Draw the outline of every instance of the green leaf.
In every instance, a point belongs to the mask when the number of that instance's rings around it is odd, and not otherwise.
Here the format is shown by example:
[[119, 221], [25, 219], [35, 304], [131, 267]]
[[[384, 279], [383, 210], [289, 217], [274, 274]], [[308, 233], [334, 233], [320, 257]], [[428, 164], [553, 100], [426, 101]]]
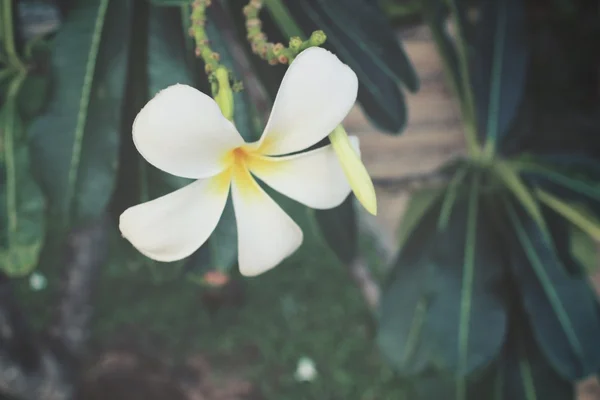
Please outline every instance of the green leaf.
[[515, 170], [511, 164], [502, 161], [494, 163], [494, 170], [495, 174], [520, 203], [540, 227], [547, 237], [549, 237], [548, 230], [539, 205], [532, 193]]
[[[442, 399], [447, 400], [485, 400], [492, 399], [492, 393], [495, 391], [496, 369], [492, 367], [487, 367], [483, 371], [473, 374], [466, 379], [457, 378], [448, 373], [444, 373], [435, 371], [429, 371], [416, 377], [412, 377], [407, 380], [407, 384], [412, 390], [411, 396], [406, 400], [438, 400]], [[466, 391], [457, 396], [456, 391], [457, 380], [467, 382], [467, 387]]]
[[595, 240], [600, 240], [600, 221], [583, 205], [576, 205], [565, 201], [543, 190], [539, 189], [536, 192], [537, 197], [546, 205], [578, 227]]
[[151, 4], [155, 6], [168, 6], [166, 7], [173, 6], [179, 6], [188, 5], [193, 1], [189, 0], [151, 0]]
[[345, 31], [350, 38], [354, 40], [367, 57], [371, 58], [384, 74], [391, 78], [399, 85], [403, 85], [412, 92], [417, 92], [419, 88], [419, 78], [395, 33], [393, 29], [377, 5], [371, 1], [359, 0], [347, 0], [343, 2], [333, 2], [325, 0], [317, 0], [322, 10], [338, 28]]
[[501, 358], [500, 376], [502, 383], [497, 394], [497, 399], [516, 400], [563, 400], [574, 399], [574, 385], [556, 372], [542, 353], [532, 334], [528, 321], [522, 311], [515, 311], [504, 352]]
[[354, 206], [354, 196], [348, 196], [341, 205], [332, 209], [322, 210], [314, 210], [314, 215], [326, 242], [340, 260], [344, 263], [348, 264], [355, 260], [358, 250], [358, 239], [357, 237], [358, 233], [356, 217]]
[[535, 161], [518, 162], [514, 163], [515, 168], [521, 172], [528, 173], [538, 179], [540, 185], [544, 186], [554, 193], [560, 192], [561, 197], [568, 197], [573, 195], [582, 200], [586, 198], [594, 200], [594, 203], [600, 204], [600, 165], [596, 161], [581, 159], [583, 160], [575, 160], [564, 165], [558, 161], [543, 164]]
[[581, 379], [600, 370], [600, 347], [596, 344], [600, 333], [600, 308], [595, 295], [589, 286], [586, 276], [570, 274], [552, 246], [540, 229], [538, 224], [523, 211], [506, 201], [505, 203], [509, 219], [513, 229], [506, 234], [509, 241], [519, 240], [513, 245], [511, 257], [511, 270], [519, 289], [524, 306], [530, 320], [534, 336], [543, 353], [556, 371], [565, 378], [571, 380]]
[[[305, 35], [315, 30], [321, 29], [328, 35], [324, 47], [329, 49], [354, 70], [359, 80], [358, 100], [368, 117], [381, 129], [390, 133], [400, 133], [406, 124], [407, 111], [404, 95], [397, 83], [397, 77], [392, 78], [385, 71], [409, 70], [410, 66], [403, 64], [406, 60], [400, 47], [397, 43], [395, 35], [385, 34], [386, 40], [381, 40], [384, 33], [390, 31], [382, 11], [366, 5], [362, 0], [352, 0], [352, 5], [332, 4], [327, 11], [325, 3], [318, 0], [300, 0], [286, 3], [299, 25], [303, 28]], [[342, 27], [334, 22], [334, 18], [341, 18], [339, 8], [345, 7], [353, 13], [345, 12], [349, 19], [351, 14], [353, 23], [347, 23]], [[381, 13], [384, 22], [373, 23], [371, 16], [374, 13]], [[378, 52], [385, 55], [386, 63], [381, 56], [373, 57], [375, 45], [383, 47]], [[404, 84], [411, 79], [403, 75]], [[412, 88], [417, 89], [416, 81]], [[365, 50], [368, 42], [369, 52]], [[390, 63], [394, 63], [394, 67], [390, 68]], [[381, 32], [375, 34], [376, 29]], [[333, 17], [332, 12], [337, 13]], [[355, 40], [360, 37], [360, 41]]]
[[409, 200], [397, 232], [398, 244], [398, 248], [402, 248], [410, 236], [413, 230], [417, 228], [420, 222], [423, 217], [445, 191], [439, 188], [429, 188], [413, 192]]
[[0, 268], [10, 276], [23, 276], [28, 274], [36, 268], [44, 240], [45, 234], [45, 202], [41, 191], [30, 173], [29, 153], [24, 135], [23, 125], [17, 112], [16, 96], [8, 98], [4, 106], [0, 111], [0, 134], [2, 141], [2, 157], [1, 168], [3, 175], [0, 184], [0, 214], [2, 218], [1, 228]]
[[440, 53], [447, 81], [451, 84], [458, 98], [464, 103], [465, 99], [460, 72], [458, 56], [453, 40], [448, 33], [446, 21], [447, 13], [447, 7], [439, 0], [422, 0], [422, 15], [430, 30], [437, 47], [438, 52]]
[[464, 167], [457, 170], [452, 178], [444, 195], [444, 198], [438, 221], [438, 228], [442, 230], [446, 229], [449, 220], [459, 192], [462, 188], [462, 185], [469, 171], [467, 167]]
[[569, 250], [572, 255], [573, 259], [581, 265], [586, 273], [591, 274], [597, 270], [600, 262], [598, 254], [599, 243], [596, 241], [588, 234], [573, 224], [569, 224]]
[[452, 392], [459, 398], [465, 398], [468, 385], [467, 376], [490, 364], [501, 349], [506, 328], [505, 300], [498, 288], [504, 276], [498, 242], [490, 229], [485, 210], [479, 207], [479, 191], [477, 183], [473, 180], [468, 198], [459, 198], [446, 229], [438, 230], [437, 226], [441, 205], [441, 200], [426, 213], [420, 223], [407, 240], [396, 261], [389, 281], [383, 292], [380, 311], [380, 322], [378, 342], [384, 354], [401, 374], [412, 376], [430, 371], [458, 377]]
[[119, 133], [125, 88], [130, 32], [131, 2], [122, 0], [79, 0], [74, 2], [67, 19], [55, 37], [52, 58], [54, 78], [54, 90], [48, 110], [31, 125], [30, 134], [34, 166], [45, 193], [49, 200], [50, 211], [63, 228], [73, 224], [97, 217], [105, 211], [113, 191], [118, 159]]
[[18, 108], [23, 118], [27, 120], [36, 116], [40, 113], [46, 104], [48, 99], [48, 95], [50, 87], [50, 81], [49, 76], [41, 74], [30, 74], [27, 77], [20, 91], [18, 99]]
[[477, 118], [480, 134], [486, 136], [488, 144], [494, 148], [497, 142], [507, 133], [519, 107], [524, 90], [529, 56], [526, 26], [525, 3], [521, 0], [507, 0], [503, 1], [490, 1], [482, 3], [480, 16], [475, 30], [476, 44], [474, 51], [475, 58], [473, 68], [473, 83], [477, 107]]

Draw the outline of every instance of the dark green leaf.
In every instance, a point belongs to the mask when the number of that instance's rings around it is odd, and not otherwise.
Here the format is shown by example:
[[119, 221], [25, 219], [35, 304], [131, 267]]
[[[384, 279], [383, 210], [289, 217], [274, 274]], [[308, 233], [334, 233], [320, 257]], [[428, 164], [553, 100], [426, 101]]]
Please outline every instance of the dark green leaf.
[[[408, 383], [412, 391], [410, 400], [487, 400], [492, 398], [492, 394], [495, 390], [497, 373], [495, 368], [490, 367], [479, 373], [474, 374], [467, 379], [456, 379], [452, 374], [446, 373], [437, 373], [432, 371], [422, 374], [418, 377], [409, 379]], [[464, 382], [468, 386], [458, 394], [456, 388]]]
[[385, 355], [402, 374], [413, 375], [433, 371], [460, 377], [455, 389], [457, 394], [464, 394], [469, 383], [463, 378], [490, 364], [502, 347], [506, 324], [505, 301], [499, 287], [503, 278], [501, 257], [496, 239], [489, 229], [486, 214], [479, 206], [478, 185], [473, 181], [469, 198], [459, 197], [445, 230], [438, 231], [437, 224], [441, 207], [440, 200], [427, 212], [402, 249], [396, 262], [389, 282], [383, 293], [380, 312], [380, 327], [378, 341]]
[[398, 248], [402, 248], [410, 236], [413, 231], [419, 224], [422, 218], [444, 192], [443, 189], [436, 188], [432, 189], [425, 189], [416, 191], [412, 194], [406, 207], [400, 224], [397, 232], [398, 244]]
[[486, 135], [487, 140], [494, 144], [501, 139], [508, 131], [518, 109], [524, 91], [529, 52], [528, 47], [526, 27], [525, 5], [523, 0], [507, 0], [503, 1], [487, 1], [482, 3], [481, 14], [475, 32], [476, 36], [475, 59], [473, 69], [473, 80], [477, 109], [477, 117], [480, 133]]
[[381, 71], [400, 84], [405, 85], [408, 90], [415, 93], [419, 88], [419, 78], [396, 35], [396, 33], [379, 7], [376, 2], [365, 0], [348, 0], [341, 2], [335, 2], [324, 0], [317, 0], [322, 10], [338, 28], [344, 30], [350, 38], [354, 40], [367, 57], [369, 57], [380, 67]]
[[341, 205], [335, 208], [326, 210], [314, 210], [314, 214], [319, 227], [328, 245], [342, 262], [347, 263], [353, 262], [357, 255], [358, 234], [356, 216], [354, 206], [354, 200], [353, 196], [349, 196]]
[[30, 132], [34, 166], [48, 200], [51, 212], [65, 227], [70, 221], [79, 222], [99, 216], [106, 209], [114, 187], [117, 164], [122, 105], [125, 88], [130, 30], [131, 2], [123, 0], [77, 0], [55, 39], [52, 60], [54, 79], [54, 90], [47, 112], [33, 122]]
[[446, 27], [447, 13], [447, 8], [443, 2], [439, 0], [424, 0], [422, 10], [423, 17], [425, 21], [430, 29], [444, 64], [444, 68], [448, 76], [446, 78], [452, 83], [456, 90], [459, 98], [464, 102], [464, 95], [462, 92], [462, 86], [457, 52], [453, 41], [449, 35]]
[[1, 223], [0, 258], [0, 268], [10, 276], [22, 276], [28, 274], [36, 267], [45, 236], [45, 201], [40, 189], [30, 173], [29, 153], [24, 136], [23, 125], [17, 112], [16, 98], [9, 98], [4, 106], [0, 111], [0, 136], [2, 140], [2, 159], [0, 164], [3, 175], [0, 182], [0, 215], [2, 219]]
[[573, 224], [569, 224], [569, 231], [568, 235], [569, 241], [569, 252], [577, 263], [583, 267], [584, 273], [590, 274], [596, 272], [599, 266], [598, 257], [598, 242], [592, 239], [593, 238]]
[[193, 1], [189, 0], [151, 0], [152, 5], [159, 6], [178, 6], [187, 5], [191, 3]]
[[[356, 72], [360, 82], [358, 94], [358, 100], [367, 115], [378, 127], [387, 132], [396, 133], [402, 131], [406, 122], [406, 106], [403, 92], [397, 84], [397, 78], [393, 78], [386, 72], [407, 70], [411, 67], [404, 65], [406, 58], [397, 43], [394, 34], [384, 42], [379, 35], [383, 35], [387, 31], [386, 27], [380, 34], [373, 34], [373, 30], [382, 29], [386, 24], [375, 26], [369, 16], [382, 10], [364, 12], [365, 6], [364, 1], [354, 0], [352, 5], [336, 3], [335, 10], [331, 10], [332, 4], [326, 11], [324, 3], [319, 0], [299, 0], [286, 3], [306, 35], [321, 28], [327, 35], [327, 41], [324, 46], [333, 52]], [[334, 15], [330, 13], [343, 6], [353, 13], [346, 12], [346, 18], [353, 18], [354, 24], [346, 23], [342, 26], [334, 22], [333, 18], [340, 18], [339, 14]], [[369, 53], [363, 48], [376, 39], [382, 48], [379, 52], [386, 55], [386, 63], [379, 57], [374, 57], [375, 50], [373, 46]], [[402, 76], [404, 82], [410, 81], [408, 77]], [[368, 30], [364, 30], [364, 26], [369, 26]], [[390, 67], [389, 63], [394, 63], [394, 67]]]
[[565, 199], [586, 203], [600, 217], [600, 163], [596, 160], [585, 157], [577, 157], [563, 156], [561, 157], [538, 157], [533, 160], [516, 163], [517, 167], [532, 184], [544, 188]]
[[556, 371], [565, 378], [572, 380], [583, 378], [600, 370], [600, 348], [597, 343], [600, 332], [600, 310], [597, 299], [584, 276], [569, 274], [567, 268], [556, 253], [553, 245], [549, 243], [537, 224], [521, 209], [506, 201], [509, 219], [514, 230], [509, 234], [510, 241], [515, 235], [518, 241], [512, 249], [511, 269], [519, 288], [523, 303], [532, 325], [533, 334], [543, 353]]
[[20, 113], [25, 120], [34, 117], [40, 113], [46, 104], [48, 99], [49, 85], [49, 78], [47, 75], [39, 74], [30, 74], [26, 79], [19, 93], [18, 102], [18, 106]]
[[496, 399], [507, 400], [569, 400], [574, 399], [574, 388], [573, 384], [558, 374], [549, 363], [541, 351], [532, 334], [530, 326], [523, 312], [519, 310], [513, 317], [506, 345], [501, 359], [500, 378], [502, 383], [499, 387]]

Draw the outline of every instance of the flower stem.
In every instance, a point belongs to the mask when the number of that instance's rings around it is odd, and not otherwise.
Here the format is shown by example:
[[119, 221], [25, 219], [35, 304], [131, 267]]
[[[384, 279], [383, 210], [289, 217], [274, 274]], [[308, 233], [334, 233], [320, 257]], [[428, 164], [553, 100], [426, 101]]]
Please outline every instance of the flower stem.
[[[190, 35], [193, 37], [196, 44], [196, 56], [201, 57], [205, 65], [205, 71], [208, 77], [211, 88], [212, 96], [219, 106], [223, 115], [229, 120], [233, 122], [234, 110], [234, 101], [232, 85], [232, 77], [230, 71], [220, 63], [220, 55], [211, 48], [205, 28], [206, 22], [206, 9], [210, 5], [212, 0], [195, 0], [192, 4]], [[240, 81], [233, 84], [239, 90], [241, 87]]]
[[12, 0], [2, 0], [0, 14], [3, 18], [0, 22], [0, 26], [2, 30], [0, 37], [3, 39], [4, 49], [6, 53], [8, 64], [18, 71], [26, 71], [26, 67], [20, 59], [17, 53], [15, 44], [14, 35]]

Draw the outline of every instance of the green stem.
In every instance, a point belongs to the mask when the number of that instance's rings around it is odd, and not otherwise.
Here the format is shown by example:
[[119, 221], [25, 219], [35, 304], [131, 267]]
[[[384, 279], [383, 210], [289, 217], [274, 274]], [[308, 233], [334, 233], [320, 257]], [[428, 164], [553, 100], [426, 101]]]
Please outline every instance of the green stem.
[[26, 72], [21, 72], [10, 84], [7, 94], [7, 99], [5, 107], [7, 107], [7, 118], [9, 122], [6, 122], [7, 128], [4, 133], [4, 154], [6, 174], [6, 204], [8, 211], [8, 231], [13, 232], [17, 230], [18, 221], [17, 220], [17, 214], [10, 210], [17, 210], [16, 185], [17, 185], [15, 172], [16, 166], [14, 151], [14, 129], [17, 110], [16, 101], [20, 89], [26, 77]]
[[25, 71], [27, 69], [18, 56], [16, 49], [14, 37], [14, 33], [12, 4], [12, 0], [2, 0], [2, 9], [1, 13], [2, 17], [2, 26], [3, 28], [2, 37], [4, 41], [4, 46], [8, 59], [8, 63], [14, 68], [21, 71]]
[[220, 63], [220, 55], [212, 50], [206, 31], [205, 26], [207, 22], [206, 14], [206, 10], [211, 0], [197, 0], [192, 3], [191, 19], [192, 23], [190, 33], [196, 44], [196, 56], [201, 57], [205, 65], [205, 71], [211, 84], [211, 88], [212, 96], [218, 105], [222, 113], [228, 120], [233, 121], [234, 111], [234, 99], [230, 79], [230, 74], [227, 68]]
[[265, 4], [276, 23], [280, 29], [284, 34], [290, 38], [296, 36], [301, 38], [305, 41], [305, 35], [301, 28], [297, 25], [294, 19], [287, 8], [282, 2], [281, 0], [265, 0]]
[[459, 58], [460, 74], [464, 99], [462, 111], [465, 125], [465, 137], [469, 154], [476, 158], [480, 158], [481, 150], [477, 137], [477, 133], [476, 116], [474, 98], [471, 83], [469, 67], [469, 55], [466, 38], [464, 32], [463, 21], [461, 20], [456, 0], [448, 0], [450, 6], [457, 33], [457, 45]]

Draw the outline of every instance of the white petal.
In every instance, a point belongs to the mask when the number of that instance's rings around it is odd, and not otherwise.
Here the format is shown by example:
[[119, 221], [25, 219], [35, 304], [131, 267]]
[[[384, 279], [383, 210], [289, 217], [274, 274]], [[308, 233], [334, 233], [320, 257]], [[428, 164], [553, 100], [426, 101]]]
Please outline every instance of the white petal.
[[[252, 173], [277, 191], [307, 206], [317, 209], [326, 209], [335, 207], [342, 203], [349, 194], [351, 189], [336, 153], [330, 144], [319, 149], [290, 156], [278, 157], [263, 157], [249, 160], [249, 167]], [[355, 142], [358, 150], [358, 143], [357, 138], [352, 138]]]
[[297, 224], [263, 191], [246, 170], [243, 175], [235, 174], [232, 184], [232, 193], [238, 232], [238, 258], [240, 271], [243, 276], [255, 276], [265, 272], [278, 265], [282, 261], [296, 251], [303, 241], [303, 233]]
[[355, 102], [358, 89], [358, 80], [356, 74], [329, 51], [318, 47], [312, 47], [300, 53], [292, 63], [286, 73], [280, 87], [268, 122], [259, 145], [263, 154], [274, 155], [286, 154], [303, 150], [318, 142], [329, 134], [346, 116]]
[[162, 170], [174, 175], [194, 179], [212, 176], [224, 170], [226, 166], [224, 155], [227, 151], [243, 144], [243, 140], [232, 123], [222, 115], [218, 106], [212, 98], [192, 87], [178, 84], [164, 89], [145, 105], [136, 118], [133, 125], [133, 140], [138, 151], [149, 163]]
[[219, 176], [194, 182], [187, 186], [176, 191], [148, 202], [129, 208], [121, 214], [119, 227], [123, 236], [133, 244], [140, 252], [148, 257], [158, 261], [174, 261], [182, 259], [190, 255], [203, 244], [214, 230], [221, 216], [226, 203], [229, 186], [229, 173], [225, 172]]

